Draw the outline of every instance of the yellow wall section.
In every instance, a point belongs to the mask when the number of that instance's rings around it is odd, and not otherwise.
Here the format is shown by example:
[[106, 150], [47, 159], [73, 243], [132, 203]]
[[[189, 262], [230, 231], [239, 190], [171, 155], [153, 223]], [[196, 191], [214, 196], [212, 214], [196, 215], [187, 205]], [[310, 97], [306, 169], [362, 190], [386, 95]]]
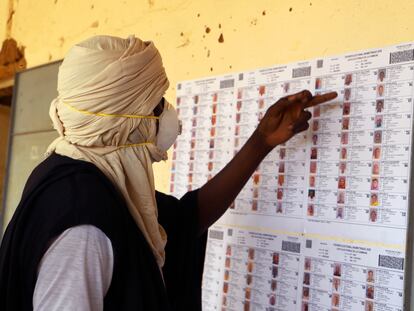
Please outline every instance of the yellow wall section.
[[[140, 0], [113, 1], [109, 0], [51, 0], [47, 1], [11, 0], [15, 11], [11, 34], [20, 44], [26, 46], [26, 58], [30, 67], [61, 58], [71, 45], [94, 34], [109, 34], [123, 36], [134, 33], [141, 38], [155, 41], [162, 55], [171, 83], [167, 98], [174, 99], [174, 86], [178, 81], [232, 72], [356, 50], [384, 46], [414, 40], [413, 0], [380, 1], [376, 0], [351, 0], [345, 1], [325, 0], [257, 1], [243, 0]], [[155, 165], [157, 189], [168, 191], [169, 163]], [[0, 0], [0, 21], [7, 17], [3, 8], [8, 0]], [[218, 42], [219, 34], [223, 34], [224, 43]], [[0, 28], [0, 39], [3, 32]]]
[[0, 0], [0, 43], [2, 43], [6, 37], [7, 30], [6, 26], [7, 24], [8, 14], [8, 9], [9, 1], [7, 0]]

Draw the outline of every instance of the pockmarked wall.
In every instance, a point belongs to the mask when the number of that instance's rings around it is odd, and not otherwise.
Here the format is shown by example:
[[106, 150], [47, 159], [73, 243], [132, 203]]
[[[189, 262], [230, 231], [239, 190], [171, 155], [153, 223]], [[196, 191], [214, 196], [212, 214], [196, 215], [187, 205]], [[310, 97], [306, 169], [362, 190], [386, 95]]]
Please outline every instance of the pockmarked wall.
[[[94, 34], [107, 34], [125, 37], [132, 33], [144, 39], [154, 41], [161, 52], [171, 85], [166, 97], [174, 103], [175, 86], [178, 81], [228, 73], [361, 49], [377, 47], [414, 40], [414, 0], [379, 1], [375, 0], [352, 0], [344, 1], [322, 0], [297, 0], [285, 1], [255, 0], [125, 0], [121, 1], [99, 0], [56, 0], [44, 1], [18, 0], [0, 0], [0, 27], [6, 27], [9, 19], [9, 31], [0, 30], [0, 39], [9, 35], [25, 48], [28, 68], [62, 58], [71, 45]], [[159, 190], [168, 192], [170, 162], [155, 164], [156, 185]]]

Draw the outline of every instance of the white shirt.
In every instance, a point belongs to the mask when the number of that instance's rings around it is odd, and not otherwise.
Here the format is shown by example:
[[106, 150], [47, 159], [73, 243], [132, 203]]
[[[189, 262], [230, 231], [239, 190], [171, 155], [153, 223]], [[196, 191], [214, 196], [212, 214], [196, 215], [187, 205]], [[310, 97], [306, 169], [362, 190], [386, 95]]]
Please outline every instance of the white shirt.
[[74, 310], [79, 311], [94, 311], [103, 310], [103, 301], [111, 282], [113, 270], [113, 251], [111, 243], [107, 236], [97, 227], [90, 225], [82, 225], [67, 229], [55, 239], [44, 255], [38, 267], [38, 276], [33, 296], [33, 307], [34, 311]]

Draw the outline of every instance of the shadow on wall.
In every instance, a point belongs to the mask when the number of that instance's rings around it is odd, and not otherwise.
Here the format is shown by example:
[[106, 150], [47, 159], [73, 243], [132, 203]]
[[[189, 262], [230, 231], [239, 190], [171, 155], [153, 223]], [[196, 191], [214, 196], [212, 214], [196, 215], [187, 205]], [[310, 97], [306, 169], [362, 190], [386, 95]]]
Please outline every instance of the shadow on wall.
[[9, 106], [0, 105], [0, 214], [2, 213], [3, 191], [3, 186], [5, 170], [5, 163], [6, 161], [9, 131], [10, 110]]

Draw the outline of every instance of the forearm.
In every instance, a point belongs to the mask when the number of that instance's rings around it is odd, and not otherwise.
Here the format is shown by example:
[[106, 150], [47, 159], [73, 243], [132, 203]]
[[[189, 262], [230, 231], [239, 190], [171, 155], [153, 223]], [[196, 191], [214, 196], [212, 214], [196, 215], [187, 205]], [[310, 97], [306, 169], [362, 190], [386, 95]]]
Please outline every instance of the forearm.
[[260, 163], [273, 148], [263, 143], [263, 140], [258, 131], [256, 131], [236, 155], [222, 170], [203, 186], [200, 189], [198, 195], [199, 217], [199, 229], [202, 233], [223, 214], [236, 197]]

